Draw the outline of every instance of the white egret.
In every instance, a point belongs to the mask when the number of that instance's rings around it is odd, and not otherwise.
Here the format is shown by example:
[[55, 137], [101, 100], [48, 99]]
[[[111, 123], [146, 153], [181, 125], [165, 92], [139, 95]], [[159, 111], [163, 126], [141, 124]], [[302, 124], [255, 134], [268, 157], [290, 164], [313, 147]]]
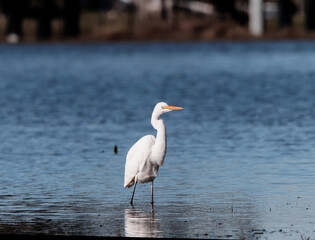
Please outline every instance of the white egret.
[[163, 114], [169, 112], [173, 110], [180, 110], [184, 108], [180, 107], [170, 106], [164, 102], [158, 102], [155, 107], [152, 114], [151, 121], [153, 128], [157, 130], [157, 136], [147, 135], [138, 140], [129, 150], [126, 157], [125, 170], [124, 187], [129, 188], [134, 185], [133, 191], [131, 199], [130, 204], [133, 205], [133, 200], [137, 182], [144, 183], [151, 182], [151, 203], [153, 206], [153, 182], [155, 178], [158, 174], [159, 167], [163, 165], [164, 160], [166, 152], [167, 143], [166, 142], [166, 130], [165, 125], [163, 120], [158, 118]]

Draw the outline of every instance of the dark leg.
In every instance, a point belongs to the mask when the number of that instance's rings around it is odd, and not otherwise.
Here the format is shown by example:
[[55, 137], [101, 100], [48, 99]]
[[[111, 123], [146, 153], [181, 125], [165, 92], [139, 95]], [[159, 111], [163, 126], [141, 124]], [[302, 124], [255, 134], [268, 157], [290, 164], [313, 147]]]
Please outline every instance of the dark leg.
[[136, 187], [137, 182], [135, 181], [134, 187], [131, 200], [130, 203], [133, 207], [133, 200]]
[[153, 201], [153, 180], [151, 183], [151, 204], [152, 206], [154, 202]]

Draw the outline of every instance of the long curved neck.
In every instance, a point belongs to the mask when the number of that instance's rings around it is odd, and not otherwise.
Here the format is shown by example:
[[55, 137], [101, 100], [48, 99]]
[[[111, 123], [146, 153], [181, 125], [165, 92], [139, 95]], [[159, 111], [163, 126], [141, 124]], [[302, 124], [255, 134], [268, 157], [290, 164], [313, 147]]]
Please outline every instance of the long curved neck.
[[153, 113], [151, 119], [151, 123], [153, 127], [153, 128], [157, 130], [156, 143], [157, 145], [157, 143], [161, 144], [162, 142], [165, 143], [165, 147], [166, 145], [166, 128], [163, 120], [158, 118], [160, 117], [160, 114], [157, 114]]
[[159, 121], [159, 117], [162, 115], [158, 113], [157, 114], [154, 110], [151, 117], [151, 123], [154, 129], [158, 130], [157, 128], [159, 124], [158, 125]]
[[162, 119], [158, 119], [160, 120], [156, 120], [160, 122], [158, 123], [156, 128], [155, 128], [157, 131], [156, 140], [155, 145], [164, 145], [166, 148], [166, 128], [163, 120]]
[[158, 118], [161, 116], [152, 114], [151, 123], [153, 127], [157, 130], [157, 133], [155, 142], [154, 146], [152, 150], [152, 160], [160, 166], [162, 166], [164, 161], [164, 156], [165, 158], [167, 144], [166, 137], [166, 128], [163, 120]]

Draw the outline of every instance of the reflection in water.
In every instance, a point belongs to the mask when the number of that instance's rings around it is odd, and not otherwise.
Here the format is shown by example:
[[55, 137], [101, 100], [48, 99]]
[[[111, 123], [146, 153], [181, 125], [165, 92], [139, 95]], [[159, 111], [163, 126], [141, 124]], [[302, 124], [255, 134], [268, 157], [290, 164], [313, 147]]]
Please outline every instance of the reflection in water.
[[154, 211], [147, 213], [141, 210], [137, 209], [125, 209], [125, 236], [128, 237], [164, 237], [163, 233], [164, 232], [159, 229], [159, 225], [160, 219], [155, 218], [154, 215]]

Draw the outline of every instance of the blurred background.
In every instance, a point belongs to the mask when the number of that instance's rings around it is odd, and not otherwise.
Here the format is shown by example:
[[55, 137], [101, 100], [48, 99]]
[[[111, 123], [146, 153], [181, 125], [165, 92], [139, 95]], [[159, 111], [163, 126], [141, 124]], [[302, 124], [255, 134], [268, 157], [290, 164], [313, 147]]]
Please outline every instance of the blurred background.
[[[147, 237], [237, 239], [315, 239], [315, 127], [315, 0], [197, 0], [0, 0], [0, 227], [0, 233]], [[135, 196], [135, 208], [129, 205], [132, 189], [123, 189], [125, 160], [128, 150], [143, 135], [156, 133], [150, 123], [153, 107], [160, 101], [183, 107], [183, 111], [162, 115], [167, 125], [168, 147], [165, 163], [155, 181], [155, 204], [153, 213], [150, 202], [150, 184], [138, 184]]]
[[199, 40], [265, 38], [273, 39], [282, 38], [314, 38], [315, 22], [315, 0], [309, 0], [206, 0], [79, 0], [0, 0], [0, 41], [12, 43], [20, 42], [51, 41], [62, 41], [66, 40], [77, 41], [91, 41], [142, 40]]

